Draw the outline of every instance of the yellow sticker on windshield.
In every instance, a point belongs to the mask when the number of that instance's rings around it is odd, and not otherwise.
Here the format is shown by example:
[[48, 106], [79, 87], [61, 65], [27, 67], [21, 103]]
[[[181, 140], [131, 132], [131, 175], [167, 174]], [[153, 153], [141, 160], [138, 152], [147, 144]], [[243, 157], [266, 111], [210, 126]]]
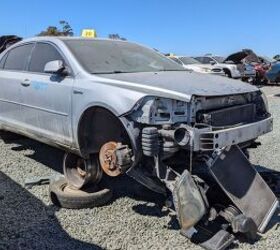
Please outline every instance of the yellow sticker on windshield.
[[82, 32], [82, 37], [89, 38], [96, 38], [97, 36], [97, 34], [95, 30], [91, 29], [84, 29]]

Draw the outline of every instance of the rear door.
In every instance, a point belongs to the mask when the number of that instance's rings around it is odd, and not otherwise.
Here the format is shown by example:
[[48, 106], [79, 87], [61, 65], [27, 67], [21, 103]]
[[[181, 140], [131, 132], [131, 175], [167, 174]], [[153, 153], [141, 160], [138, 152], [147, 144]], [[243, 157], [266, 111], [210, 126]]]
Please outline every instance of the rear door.
[[2, 58], [0, 62], [0, 123], [5, 126], [11, 127], [18, 130], [22, 129], [22, 125], [23, 117], [21, 111], [21, 91], [25, 82], [24, 82], [28, 74], [26, 71], [28, 63], [34, 44], [29, 42], [28, 44], [20, 45], [12, 49], [5, 54]]
[[33, 50], [28, 68], [29, 74], [27, 79], [28, 83], [28, 86], [22, 89], [22, 113], [24, 117], [24, 122], [30, 131], [51, 141], [59, 144], [68, 145], [72, 144], [71, 121], [71, 96], [73, 84], [73, 77], [44, 73], [44, 67], [49, 61], [60, 60], [66, 62], [65, 58], [56, 46], [50, 43], [38, 42]]

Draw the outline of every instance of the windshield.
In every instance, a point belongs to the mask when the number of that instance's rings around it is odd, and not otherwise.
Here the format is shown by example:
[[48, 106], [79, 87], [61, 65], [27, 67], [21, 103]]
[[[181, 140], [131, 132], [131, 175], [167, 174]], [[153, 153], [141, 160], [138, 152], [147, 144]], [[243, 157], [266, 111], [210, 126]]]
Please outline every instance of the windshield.
[[173, 71], [184, 71], [185, 69], [178, 64], [162, 55], [150, 49], [131, 43], [121, 41], [105, 40], [90, 40], [80, 39], [76, 40], [64, 39], [65, 43], [86, 71], [92, 74], [128, 73], [139, 72]]
[[199, 64], [201, 63], [197, 60], [193, 58], [189, 57], [181, 57], [179, 58], [185, 65], [190, 64]]
[[223, 63], [225, 60], [225, 58], [220, 56], [214, 56], [213, 58], [219, 63]]

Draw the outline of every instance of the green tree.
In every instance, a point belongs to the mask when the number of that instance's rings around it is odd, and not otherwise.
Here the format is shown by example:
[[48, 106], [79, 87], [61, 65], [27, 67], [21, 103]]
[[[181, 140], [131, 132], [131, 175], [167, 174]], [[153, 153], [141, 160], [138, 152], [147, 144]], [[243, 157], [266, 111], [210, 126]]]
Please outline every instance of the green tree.
[[108, 37], [108, 38], [116, 40], [124, 40], [122, 41], [128, 40], [126, 38], [122, 37], [117, 33], [113, 34], [109, 34]]
[[68, 22], [63, 20], [64, 21], [60, 21], [59, 23], [61, 27], [51, 26], [47, 27], [47, 29], [45, 30], [40, 32], [37, 36], [73, 36], [74, 34], [73, 30], [69, 23]]

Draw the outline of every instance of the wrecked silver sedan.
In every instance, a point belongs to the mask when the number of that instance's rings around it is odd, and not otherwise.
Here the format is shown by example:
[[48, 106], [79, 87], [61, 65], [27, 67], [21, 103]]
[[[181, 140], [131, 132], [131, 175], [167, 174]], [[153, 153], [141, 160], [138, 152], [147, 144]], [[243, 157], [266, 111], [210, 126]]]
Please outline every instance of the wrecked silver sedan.
[[[133, 43], [123, 41], [71, 38], [45, 38], [41, 37], [22, 41], [7, 49], [0, 57], [0, 129], [19, 133], [48, 144], [62, 148], [67, 152], [64, 159], [65, 184], [60, 181], [58, 187], [51, 189], [53, 201], [65, 207], [76, 208], [79, 204], [88, 200], [84, 190], [80, 198], [67, 203], [67, 199], [76, 194], [86, 186], [98, 184], [102, 178], [103, 173], [115, 177], [125, 173], [155, 192], [165, 195], [169, 208], [176, 212], [182, 234], [193, 239], [200, 233], [201, 226], [206, 226], [219, 219], [223, 219], [229, 227], [216, 230], [207, 240], [199, 243], [207, 249], [222, 249], [231, 244], [234, 238], [233, 233], [241, 232], [253, 239], [257, 232], [263, 232], [278, 206], [277, 198], [246, 157], [246, 147], [255, 143], [256, 138], [271, 131], [273, 122], [267, 107], [267, 100], [260, 90], [243, 82], [186, 71], [180, 65], [152, 50]], [[98, 205], [102, 203], [99, 198]]]

